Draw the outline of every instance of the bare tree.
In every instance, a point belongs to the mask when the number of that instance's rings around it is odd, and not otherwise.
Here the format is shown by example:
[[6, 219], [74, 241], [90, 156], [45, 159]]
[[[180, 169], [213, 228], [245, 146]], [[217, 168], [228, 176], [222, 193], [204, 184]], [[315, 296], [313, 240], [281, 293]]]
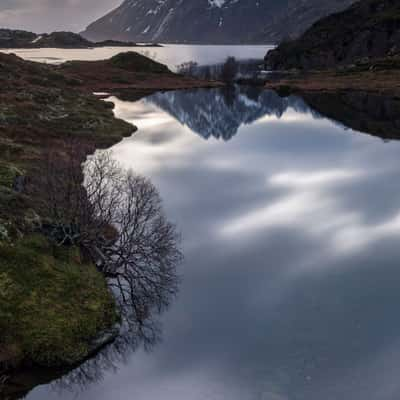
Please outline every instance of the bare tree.
[[50, 153], [46, 158], [44, 172], [34, 187], [40, 191], [41, 208], [47, 216], [40, 228], [56, 246], [78, 246], [83, 254], [92, 261], [108, 280], [111, 288], [116, 291], [116, 297], [128, 322], [134, 320], [136, 324], [149, 318], [152, 311], [161, 312], [168, 304], [177, 291], [178, 283], [176, 268], [182, 257], [178, 244], [179, 238], [175, 226], [168, 221], [164, 214], [160, 197], [155, 187], [149, 180], [130, 171], [123, 170], [107, 151], [99, 152], [89, 158], [85, 164], [81, 164], [82, 157], [76, 154], [76, 145], [73, 150], [65, 153], [63, 158]]
[[238, 63], [234, 57], [228, 57], [222, 67], [221, 76], [222, 80], [228, 84], [232, 84], [234, 81], [239, 70], [239, 65]]
[[211, 67], [207, 65], [202, 68], [203, 78], [203, 79], [207, 80], [211, 80], [212, 78], [212, 72]]
[[197, 75], [199, 67], [197, 62], [192, 61], [188, 61], [176, 66], [176, 69], [179, 74], [186, 76], [192, 76], [192, 77]]
[[134, 311], [136, 319], [147, 319], [154, 304], [160, 312], [163, 307], [168, 305], [169, 300], [177, 291], [176, 266], [182, 256], [177, 246], [178, 238], [175, 226], [168, 222], [162, 210], [161, 199], [154, 185], [146, 178], [136, 175], [131, 171], [124, 173], [120, 168], [110, 157], [110, 153], [104, 152], [89, 160], [86, 166], [86, 180], [85, 185], [88, 195], [89, 202], [95, 206], [94, 213], [101, 222], [106, 221], [108, 225], [113, 226], [118, 233], [116, 237], [111, 239], [90, 237], [85, 247], [89, 249], [98, 267], [106, 277], [112, 279], [111, 286], [117, 289], [120, 295], [121, 303]]

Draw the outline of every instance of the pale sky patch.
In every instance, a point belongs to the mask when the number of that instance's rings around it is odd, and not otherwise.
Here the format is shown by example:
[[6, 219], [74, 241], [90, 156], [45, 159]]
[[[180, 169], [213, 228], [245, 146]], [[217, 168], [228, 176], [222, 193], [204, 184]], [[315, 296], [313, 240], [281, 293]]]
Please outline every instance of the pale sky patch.
[[121, 0], [0, 0], [0, 28], [22, 29], [39, 33], [65, 30], [78, 32], [83, 30], [86, 26], [116, 7], [123, 1]]

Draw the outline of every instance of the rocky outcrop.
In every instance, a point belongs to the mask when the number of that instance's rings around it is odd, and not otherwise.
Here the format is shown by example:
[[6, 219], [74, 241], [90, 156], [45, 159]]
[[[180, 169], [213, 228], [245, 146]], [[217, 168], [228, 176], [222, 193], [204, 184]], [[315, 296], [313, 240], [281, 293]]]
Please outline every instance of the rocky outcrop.
[[400, 2], [396, 0], [361, 0], [342, 12], [327, 17], [316, 23], [297, 40], [282, 43], [278, 48], [269, 52], [266, 57], [266, 67], [274, 70], [301, 69], [305, 70], [335, 68], [339, 66], [347, 66], [359, 62], [366, 62], [381, 58], [390, 57], [400, 54]]
[[15, 48], [24, 47], [28, 44], [32, 44], [36, 40], [38, 36], [34, 33], [21, 30], [0, 29], [0, 48]]
[[118, 8], [88, 26], [82, 35], [90, 40], [103, 40], [107, 39], [130, 40], [141, 42], [192, 43], [220, 44], [261, 43], [275, 43], [285, 37], [293, 37], [303, 32], [314, 22], [321, 17], [342, 9], [349, 5], [354, 0], [199, 0], [125, 0]]

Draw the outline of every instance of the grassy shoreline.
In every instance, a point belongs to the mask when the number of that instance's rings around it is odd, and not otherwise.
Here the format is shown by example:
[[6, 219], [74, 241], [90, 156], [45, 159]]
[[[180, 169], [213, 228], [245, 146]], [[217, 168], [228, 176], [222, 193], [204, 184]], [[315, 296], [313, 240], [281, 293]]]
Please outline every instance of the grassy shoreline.
[[74, 62], [59, 66], [51, 66], [25, 61], [14, 55], [0, 54], [0, 83], [3, 89], [0, 93], [0, 150], [2, 155], [0, 165], [0, 369], [15, 369], [24, 365], [38, 365], [55, 367], [72, 365], [86, 358], [93, 350], [91, 344], [101, 332], [110, 328], [118, 319], [113, 298], [102, 275], [95, 268], [84, 261], [78, 248], [60, 252], [55, 250], [36, 228], [46, 216], [25, 189], [33, 176], [43, 174], [41, 161], [48, 150], [62, 157], [73, 146], [78, 146], [83, 158], [100, 148], [107, 148], [135, 131], [135, 127], [114, 117], [112, 106], [95, 97], [92, 92], [98, 90], [115, 91], [125, 89], [143, 94], [150, 91], [214, 86], [218, 84], [175, 75], [165, 67], [135, 53], [128, 53], [106, 61], [87, 63]]
[[58, 72], [52, 67], [24, 61], [15, 56], [0, 55], [0, 83], [2, 87], [0, 94], [0, 147], [2, 156], [0, 163], [0, 371], [17, 368], [23, 365], [37, 364], [50, 366], [75, 363], [86, 356], [90, 349], [90, 342], [103, 330], [115, 323], [117, 317], [113, 298], [103, 278], [93, 265], [87, 265], [80, 257], [78, 249], [72, 249], [67, 252], [54, 252], [45, 237], [37, 233], [36, 227], [45, 216], [37, 209], [35, 199], [26, 193], [25, 187], [33, 175], [41, 173], [41, 159], [47, 151], [55, 152], [61, 157], [72, 140], [85, 146], [89, 153], [100, 147], [108, 147], [134, 132], [135, 127], [115, 118], [109, 104], [102, 102], [80, 88], [73, 79]]

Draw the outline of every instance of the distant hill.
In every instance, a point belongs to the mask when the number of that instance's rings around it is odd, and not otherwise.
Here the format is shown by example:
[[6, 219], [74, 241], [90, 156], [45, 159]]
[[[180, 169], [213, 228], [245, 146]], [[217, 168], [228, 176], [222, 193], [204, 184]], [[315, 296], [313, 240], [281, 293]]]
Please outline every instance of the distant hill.
[[266, 67], [277, 70], [289, 69], [323, 69], [341, 66], [346, 66], [356, 63], [367, 63], [379, 59], [400, 56], [400, 0], [361, 0], [342, 12], [331, 15], [317, 22], [298, 39], [283, 43], [276, 49], [269, 52], [266, 57]]
[[89, 41], [78, 34], [70, 32], [55, 32], [48, 34], [38, 34], [21, 30], [0, 29], [0, 48], [71, 48], [87, 48], [109, 46], [117, 47], [120, 46], [136, 46], [136, 44], [131, 42], [112, 41], [96, 42]]
[[90, 25], [81, 34], [88, 39], [97, 41], [109, 39], [120, 40], [130, 40], [139, 42], [192, 43], [221, 44], [262, 43], [275, 43], [286, 37], [295, 37], [302, 33], [316, 20], [333, 12], [344, 9], [355, 0], [184, 0], [125, 0], [119, 7]]

